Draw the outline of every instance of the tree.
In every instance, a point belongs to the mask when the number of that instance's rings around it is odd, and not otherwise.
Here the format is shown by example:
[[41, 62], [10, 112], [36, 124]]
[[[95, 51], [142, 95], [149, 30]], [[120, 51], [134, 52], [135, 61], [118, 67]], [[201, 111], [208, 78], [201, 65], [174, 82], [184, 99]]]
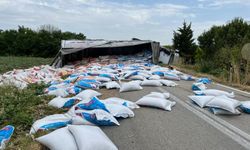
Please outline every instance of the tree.
[[46, 31], [50, 33], [61, 31], [59, 28], [50, 24], [44, 24], [46, 25], [41, 25], [38, 29], [38, 31], [42, 31], [42, 30]]
[[222, 74], [222, 70], [229, 76], [225, 77], [228, 81], [237, 83], [241, 83], [244, 76], [246, 62], [243, 61], [240, 52], [244, 44], [250, 42], [250, 24], [245, 21], [241, 18], [236, 18], [221, 26], [214, 26], [210, 29], [199, 36], [198, 39], [199, 46], [201, 49], [200, 61], [198, 62], [201, 67], [200, 70], [203, 70], [207, 72], [211, 71], [210, 73], [221, 76]]
[[180, 28], [176, 31], [174, 31], [173, 36], [173, 45], [174, 49], [180, 50], [179, 51], [180, 57], [183, 57], [184, 59], [184, 63], [193, 63], [194, 61], [194, 57], [195, 51], [197, 47], [194, 42], [193, 36], [193, 32], [191, 28], [191, 23], [187, 25], [187, 24], [184, 20], [183, 26], [184, 27]]
[[3, 56], [9, 55], [16, 56], [25, 56], [46, 57], [54, 57], [60, 48], [61, 44], [61, 40], [75, 39], [82, 40], [86, 38], [83, 33], [75, 33], [67, 31], [68, 32], [63, 32], [58, 28], [51, 25], [43, 25], [36, 31], [35, 31], [29, 28], [22, 26], [18, 26], [18, 30], [1, 30], [0, 28], [0, 55]]

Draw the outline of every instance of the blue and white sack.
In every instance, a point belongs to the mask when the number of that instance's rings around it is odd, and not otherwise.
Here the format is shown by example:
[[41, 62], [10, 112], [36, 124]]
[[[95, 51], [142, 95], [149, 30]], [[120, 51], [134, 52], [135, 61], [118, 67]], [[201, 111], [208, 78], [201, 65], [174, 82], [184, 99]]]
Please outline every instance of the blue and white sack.
[[250, 114], [250, 101], [245, 101], [241, 102], [241, 105], [239, 106], [242, 111], [246, 113]]
[[72, 119], [72, 117], [66, 114], [56, 114], [48, 116], [47, 116], [34, 122], [30, 130], [30, 134], [32, 134], [37, 133], [35, 132], [42, 130], [40, 131], [46, 130], [57, 129], [62, 127], [67, 126], [67, 125], [72, 123], [71, 117]]
[[97, 97], [93, 97], [92, 99], [88, 101], [89, 102], [83, 101], [81, 102], [76, 105], [75, 110], [79, 109], [88, 110], [101, 109], [105, 111], [109, 112], [104, 103], [101, 102]]
[[211, 80], [207, 78], [200, 78], [196, 81], [199, 82], [201, 82], [205, 84], [209, 84], [212, 83], [212, 80]]
[[6, 126], [0, 130], [0, 150], [6, 149], [5, 148], [7, 143], [10, 139], [13, 134], [14, 130], [14, 127], [10, 125], [8, 125]]
[[72, 124], [79, 125], [92, 125], [103, 126], [107, 126], [120, 125], [118, 121], [109, 113], [103, 110], [99, 109], [97, 109], [88, 111], [87, 110], [81, 111], [77, 110], [76, 113], [76, 117], [75, 115], [72, 119]]
[[192, 86], [192, 90], [195, 91], [199, 91], [204, 90], [208, 87], [204, 86], [206, 85], [201, 82], [197, 82], [199, 83], [193, 83]]

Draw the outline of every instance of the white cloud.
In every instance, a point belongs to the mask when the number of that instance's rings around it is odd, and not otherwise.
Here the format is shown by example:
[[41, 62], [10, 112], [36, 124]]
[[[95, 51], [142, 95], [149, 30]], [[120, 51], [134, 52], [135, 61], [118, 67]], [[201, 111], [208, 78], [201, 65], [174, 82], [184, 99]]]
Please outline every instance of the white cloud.
[[173, 20], [177, 19], [182, 20], [186, 18], [193, 18], [197, 16], [190, 12], [190, 8], [187, 6], [168, 3], [158, 3], [150, 5], [140, 4], [135, 4], [127, 1], [126, 3], [114, 2], [103, 0], [73, 0], [69, 1], [61, 0], [56, 0], [52, 1], [48, 0], [0, 0], [0, 19], [5, 21], [0, 24], [0, 28], [6, 29], [15, 28], [19, 25], [27, 26], [36, 29], [39, 25], [46, 24], [52, 24], [57, 26], [62, 29], [77, 32], [83, 32], [89, 38], [123, 39], [129, 39], [133, 37], [138, 37], [144, 39], [150, 39], [162, 42], [163, 43], [171, 43], [172, 32], [175, 28], [176, 24], [168, 24]]
[[198, 2], [202, 3], [206, 3], [209, 5], [207, 6], [214, 7], [222, 7], [226, 5], [231, 5], [235, 4], [244, 5], [250, 5], [250, 0], [197, 0]]

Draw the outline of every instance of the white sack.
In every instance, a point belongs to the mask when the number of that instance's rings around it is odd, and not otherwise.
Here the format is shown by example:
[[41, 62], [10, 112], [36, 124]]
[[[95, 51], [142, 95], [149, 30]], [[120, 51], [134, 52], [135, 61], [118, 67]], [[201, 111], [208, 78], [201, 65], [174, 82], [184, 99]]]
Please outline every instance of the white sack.
[[117, 82], [113, 81], [111, 82], [109, 82], [105, 83], [106, 88], [109, 89], [119, 89], [120, 87], [120, 86]]
[[143, 81], [142, 81], [141, 85], [144, 86], [162, 86], [161, 82], [157, 80], [145, 80]]
[[104, 100], [101, 101], [105, 104], [114, 104], [123, 105], [131, 109], [141, 108], [137, 105], [137, 104], [131, 101], [122, 99], [117, 97], [112, 97], [108, 98]]
[[30, 133], [30, 134], [34, 134], [35, 133], [39, 130], [46, 130], [59, 128], [65, 126], [70, 123], [71, 123], [71, 116], [70, 116], [66, 114], [55, 114], [53, 115], [47, 116], [34, 122], [31, 128]]
[[136, 75], [129, 77], [129, 79], [134, 80], [144, 80], [146, 78], [144, 76], [140, 75]]
[[68, 127], [64, 127], [60, 129], [58, 129], [46, 135], [42, 136], [38, 138], [36, 138], [36, 142], [37, 141], [43, 145], [44, 145], [51, 150], [78, 150], [75, 140], [73, 136], [69, 130], [68, 131]]
[[166, 110], [171, 111], [172, 105], [173, 107], [176, 103], [177, 102], [173, 102], [165, 99], [160, 98], [148, 97], [146, 96], [142, 98], [137, 101], [136, 104], [144, 106], [149, 106], [159, 108]]
[[150, 80], [160, 80], [162, 78], [158, 75], [153, 75], [148, 78]]
[[222, 96], [218, 96], [214, 98], [206, 104], [206, 106], [211, 107], [220, 108], [231, 112], [232, 113], [236, 113], [236, 106], [237, 108], [240, 104], [241, 103], [237, 100], [229, 98], [224, 95]]
[[225, 91], [213, 89], [209, 89], [205, 90], [199, 91], [194, 91], [194, 93], [199, 95], [200, 94], [204, 94], [208, 96], [220, 96], [225, 95], [225, 96], [233, 98], [234, 96], [234, 92], [232, 92], [230, 93]]
[[127, 107], [123, 105], [113, 104], [105, 104], [110, 113], [111, 114], [115, 117], [116, 117], [120, 118], [118, 117], [125, 118], [134, 117], [134, 112]]
[[249, 114], [250, 112], [250, 101], [242, 101], [240, 107], [242, 111]]
[[210, 110], [213, 114], [218, 115], [240, 115], [241, 113], [237, 108], [235, 112], [236, 113], [229, 112], [229, 111], [218, 108], [210, 108]]
[[60, 97], [57, 97], [51, 100], [48, 104], [50, 106], [52, 106], [58, 108], [62, 108], [65, 104], [66, 103], [71, 99], [73, 98], [63, 98], [59, 96]]
[[79, 150], [118, 150], [118, 149], [112, 142], [99, 127], [91, 126], [84, 125], [84, 126], [79, 125], [81, 126], [70, 125], [69, 128], [70, 131], [73, 135], [75, 139]]
[[69, 94], [65, 89], [59, 88], [48, 92], [48, 95], [51, 95], [65, 97], [69, 95]]
[[81, 100], [89, 100], [93, 97], [97, 97], [101, 95], [102, 95], [102, 94], [96, 91], [90, 89], [86, 89], [88, 90], [85, 90], [76, 95], [77, 96], [71, 97], [74, 98]]
[[142, 90], [143, 89], [139, 84], [138, 82], [128, 82], [126, 83], [121, 83], [120, 92], [126, 92], [131, 91]]
[[100, 76], [96, 77], [96, 80], [100, 82], [110, 82], [112, 80], [110, 78], [104, 77], [98, 77]]
[[173, 87], [173, 86], [177, 86], [178, 84], [177, 85], [174, 81], [166, 80], [159, 80], [164, 86]]
[[214, 98], [216, 97], [214, 96], [188, 96], [189, 98], [199, 106], [202, 108], [206, 106], [206, 104]]
[[[106, 125], [101, 123], [106, 121], [110, 123], [108, 125], [120, 125], [118, 121], [113, 117], [113, 115], [103, 110], [99, 109], [95, 109], [93, 110], [76, 110], [75, 113], [76, 114], [73, 118], [72, 116], [72, 124], [79, 125]], [[86, 113], [89, 114], [89, 118], [85, 118], [82, 114], [82, 113]], [[94, 115], [94, 119], [93, 117]]]
[[150, 97], [161, 98], [166, 99], [170, 98], [170, 93], [165, 92], [165, 93], [156, 92], [152, 92], [149, 94], [145, 96]]
[[200, 90], [206, 90], [207, 88], [205, 84], [201, 82], [197, 82], [199, 83], [193, 83], [192, 88], [196, 88]]

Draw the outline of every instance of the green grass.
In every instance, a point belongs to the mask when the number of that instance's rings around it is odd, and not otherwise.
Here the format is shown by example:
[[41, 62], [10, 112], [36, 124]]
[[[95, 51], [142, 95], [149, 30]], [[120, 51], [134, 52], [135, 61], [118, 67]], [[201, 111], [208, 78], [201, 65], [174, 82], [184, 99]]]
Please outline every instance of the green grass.
[[8, 57], [4, 57], [0, 56], [0, 74], [5, 72], [10, 71], [14, 69], [26, 69], [31, 67], [40, 65], [45, 64], [49, 64], [51, 63], [53, 59], [51, 58], [46, 58], [30, 57], [11, 57], [13, 56]]
[[9, 149], [14, 149], [24, 147], [28, 144], [38, 144], [32, 140], [31, 137], [25, 135], [30, 132], [29, 131], [34, 121], [35, 121], [48, 115], [64, 113], [66, 111], [62, 109], [58, 109], [48, 106], [48, 102], [54, 97], [52, 96], [39, 96], [40, 92], [47, 86], [44, 84], [33, 84], [29, 85], [27, 89], [21, 90], [10, 86], [0, 87], [0, 126], [2, 127], [9, 124], [15, 126], [15, 132], [11, 140], [10, 144]]
[[[54, 97], [50, 96], [40, 96], [43, 92], [44, 88], [48, 86], [44, 84], [37, 85], [39, 84], [30, 84], [27, 89], [21, 90], [14, 87], [8, 86], [1, 86], [0, 89], [0, 129], [6, 125], [12, 125], [15, 127], [15, 131], [6, 149], [12, 150], [14, 149], [23, 150], [27, 150], [31, 149], [34, 150], [38, 150], [42, 147], [29, 136], [27, 136], [33, 122], [45, 116], [60, 113], [64, 113], [65, 110], [53, 108], [48, 106], [48, 102]], [[44, 64], [49, 64], [52, 60], [51, 58], [47, 58], [23, 57], [0, 57], [0, 74], [14, 69], [24, 69]]]

